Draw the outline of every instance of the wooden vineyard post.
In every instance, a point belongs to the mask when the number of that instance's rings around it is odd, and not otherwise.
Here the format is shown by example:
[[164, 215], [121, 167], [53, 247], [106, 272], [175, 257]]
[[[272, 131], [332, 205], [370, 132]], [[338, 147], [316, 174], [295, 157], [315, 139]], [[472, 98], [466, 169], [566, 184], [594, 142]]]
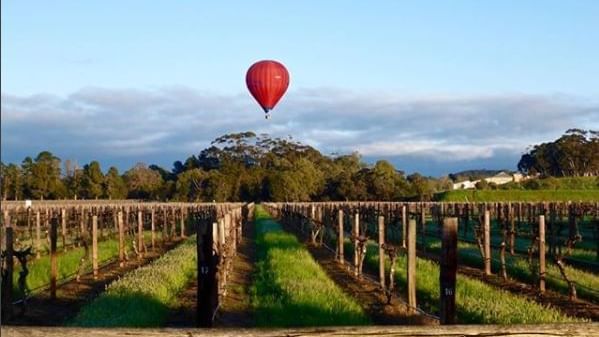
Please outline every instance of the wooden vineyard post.
[[119, 265], [121, 268], [124, 267], [125, 262], [124, 255], [124, 243], [125, 245], [124, 239], [125, 241], [124, 234], [124, 229], [123, 212], [119, 211], [117, 216], [119, 236]]
[[180, 236], [181, 238], [185, 238], [185, 215], [184, 210], [182, 207], [180, 210], [181, 217], [180, 222]]
[[151, 209], [151, 243], [152, 251], [156, 250], [155, 249], [155, 211], [153, 207]]
[[94, 279], [97, 279], [98, 273], [98, 234], [98, 217], [97, 215], [93, 215], [92, 220], [92, 261], [93, 275]]
[[67, 249], [66, 239], [67, 223], [66, 209], [62, 207], [61, 212], [61, 236], [63, 247], [63, 251], [66, 251]]
[[407, 256], [408, 260], [407, 265], [407, 291], [408, 305], [411, 311], [414, 312], [417, 306], [416, 289], [416, 222], [414, 219], [410, 219], [408, 223], [407, 238]]
[[310, 215], [309, 220], [311, 231], [311, 243], [312, 245], [316, 245], [316, 219], [316, 214], [315, 205], [311, 204], [313, 205], [310, 205]]
[[80, 228], [82, 237], [83, 237], [86, 231], [86, 207], [83, 207], [82, 205], [81, 209], [80, 226]]
[[162, 239], [163, 245], [167, 239], [168, 241], [168, 232], [169, 234], [168, 227], [168, 211], [166, 207], [164, 207], [163, 212], [163, 224]]
[[359, 211], [356, 211], [354, 217], [353, 229], [354, 243], [354, 274], [356, 277], [359, 276], [359, 258], [360, 252], [359, 254], [360, 247], [359, 243], [360, 229], [360, 220]]
[[[196, 296], [197, 310], [196, 314], [197, 318], [197, 323], [199, 327], [211, 327], [213, 324], [213, 313], [218, 303], [218, 297], [216, 277], [216, 257], [214, 254], [215, 237], [217, 233], [217, 223], [212, 223], [198, 222], [196, 225], [197, 245], [197, 276], [198, 284]], [[205, 228], [200, 228], [201, 224], [205, 224]]]
[[248, 206], [243, 206], [243, 208], [238, 211], [237, 216], [237, 221], [239, 224], [239, 226], [237, 228], [237, 244], [241, 244], [241, 241], [243, 237], [243, 213], [242, 215], [243, 210]]
[[41, 256], [41, 215], [39, 210], [37, 210], [36, 213], [36, 240], [35, 247], [36, 255], [36, 259], [39, 259]]
[[545, 292], [545, 275], [546, 277], [545, 271], [546, 267], [545, 254], [545, 216], [540, 214], [539, 219], [539, 248], [538, 246], [539, 252], [539, 292], [543, 295]]
[[423, 252], [426, 252], [426, 248], [427, 244], [426, 239], [426, 210], [424, 206], [424, 205], [421, 204], [421, 212], [420, 217], [422, 233], [422, 248]]
[[10, 218], [8, 209], [3, 212], [3, 217], [2, 228], [0, 228], [0, 251], [6, 249], [7, 243], [5, 233], [5, 229], [9, 227], [9, 224]]
[[386, 289], [385, 282], [385, 252], [384, 248], [385, 240], [385, 229], [384, 216], [378, 216], [378, 230], [379, 238], [378, 236], [379, 256], [379, 279], [382, 289], [384, 290]]
[[138, 210], [137, 223], [138, 221], [138, 249], [139, 253], [138, 257], [141, 259], [142, 257], [143, 259], [144, 236], [143, 219], [143, 214], [141, 210]]
[[338, 214], [338, 256], [339, 262], [340, 264], [344, 264], [344, 230], [343, 226], [344, 222], [344, 214], [343, 210], [339, 209]]
[[490, 227], [490, 214], [489, 210], [485, 210], [484, 216], [483, 231], [484, 239], [483, 237], [484, 253], [484, 263], [485, 275], [491, 275], [491, 260]]
[[510, 243], [510, 255], [513, 256], [515, 255], [515, 223], [516, 219], [514, 215], [514, 208], [512, 204], [510, 202], [509, 207], [510, 211], [509, 211], [510, 231], [510, 239], [509, 237]]
[[175, 208], [172, 208], [173, 217], [170, 229], [169, 238], [172, 240], [174, 240], [176, 236], [177, 215], [177, 212]]
[[236, 252], [236, 245], [237, 241], [236, 234], [236, 230], [232, 230], [233, 226], [235, 225], [233, 219], [233, 215], [232, 213], [228, 213], [226, 214], [225, 215], [225, 226], [226, 230], [231, 236], [229, 241], [232, 248], [233, 254], [234, 256]]
[[57, 225], [58, 219], [53, 216], [50, 222], [50, 257], [51, 261], [50, 282], [50, 293], [51, 299], [56, 299], [57, 272], [57, 251], [56, 253], [57, 247]]
[[[237, 225], [237, 244], [240, 245], [242, 241], [243, 233], [243, 218], [244, 218], [242, 214], [244, 208], [248, 206], [244, 206], [244, 207], [238, 210], [236, 218], [237, 218]], [[296, 216], [299, 216], [299, 214], [296, 214]]]
[[455, 324], [456, 309], [455, 302], [455, 293], [457, 266], [457, 240], [458, 218], [445, 218], [443, 222], [442, 237], [442, 245], [440, 263], [440, 324]]
[[407, 213], [407, 209], [406, 205], [402, 205], [402, 216], [401, 214], [402, 222], [402, 247], [406, 249], [407, 224], [408, 225]]
[[1, 293], [2, 305], [1, 304], [2, 312], [2, 318], [6, 319], [12, 316], [12, 301], [13, 279], [14, 260], [13, 257], [13, 230], [9, 213], [5, 210], [4, 215], [4, 240], [3, 245], [6, 252], [5, 262], [6, 264], [6, 279], [2, 279], [2, 289]]

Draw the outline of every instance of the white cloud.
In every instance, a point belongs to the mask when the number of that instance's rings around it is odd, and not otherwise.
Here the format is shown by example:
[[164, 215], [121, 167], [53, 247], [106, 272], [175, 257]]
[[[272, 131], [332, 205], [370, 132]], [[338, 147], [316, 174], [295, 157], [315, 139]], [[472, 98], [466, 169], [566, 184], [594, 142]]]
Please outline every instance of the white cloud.
[[325, 153], [336, 151], [350, 152], [356, 150], [367, 156], [405, 156], [431, 159], [439, 163], [492, 158], [500, 153], [516, 155], [524, 151], [528, 145], [553, 139], [571, 127], [599, 129], [599, 101], [564, 95], [535, 96], [522, 94], [478, 96], [405, 96], [388, 93], [361, 93], [333, 88], [302, 89], [289, 92], [272, 114], [272, 119], [264, 120], [261, 111], [249, 94], [223, 95], [180, 87], [170, 87], [156, 90], [85, 88], [66, 97], [39, 94], [25, 97], [2, 94], [2, 144], [3, 160], [19, 161], [27, 155], [35, 155], [32, 151], [47, 149], [59, 155], [105, 158], [127, 158], [131, 163], [144, 159], [154, 162], [168, 162], [196, 154], [213, 139], [222, 134], [249, 130], [281, 136], [291, 135], [296, 139], [318, 147]]

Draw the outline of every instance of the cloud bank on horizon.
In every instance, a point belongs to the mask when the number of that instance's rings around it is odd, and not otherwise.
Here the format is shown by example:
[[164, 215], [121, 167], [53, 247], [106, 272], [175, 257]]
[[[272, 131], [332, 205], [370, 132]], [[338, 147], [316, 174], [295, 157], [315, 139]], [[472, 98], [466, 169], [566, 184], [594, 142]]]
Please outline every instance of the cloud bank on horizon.
[[250, 130], [275, 136], [288, 136], [316, 147], [324, 153], [348, 153], [357, 151], [368, 160], [387, 159], [406, 172], [418, 171], [428, 175], [441, 175], [463, 169], [514, 169], [519, 158], [529, 145], [555, 139], [567, 129], [575, 127], [589, 129], [599, 128], [599, 100], [563, 95], [532, 95], [518, 94], [455, 96], [432, 95], [404, 96], [392, 93], [366, 93], [334, 88], [300, 89], [290, 91], [274, 112], [271, 120], [265, 121], [260, 110], [248, 94], [223, 95], [181, 87], [171, 87], [152, 90], [116, 89], [89, 87], [65, 96], [42, 94], [23, 96], [2, 93], [1, 105], [2, 157], [3, 162], [19, 162], [26, 156], [32, 156], [43, 150], [49, 150], [61, 158], [75, 160], [82, 164], [96, 159], [106, 166], [115, 165], [123, 170], [138, 162], [155, 163], [170, 169], [174, 160], [182, 160], [206, 147], [215, 138], [223, 134]]

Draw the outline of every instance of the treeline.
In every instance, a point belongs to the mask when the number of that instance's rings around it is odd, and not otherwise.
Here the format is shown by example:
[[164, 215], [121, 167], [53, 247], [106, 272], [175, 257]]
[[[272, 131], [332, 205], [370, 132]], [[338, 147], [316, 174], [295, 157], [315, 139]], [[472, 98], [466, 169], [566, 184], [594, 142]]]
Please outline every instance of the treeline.
[[543, 177], [566, 177], [599, 176], [599, 131], [575, 129], [570, 129], [556, 141], [539, 144], [534, 146], [526, 153], [521, 158], [518, 164], [518, 169], [525, 174], [534, 175], [538, 174]]
[[183, 161], [176, 161], [170, 170], [154, 165], [138, 164], [122, 174], [113, 166], [104, 175], [99, 162], [93, 161], [80, 168], [68, 160], [63, 161], [46, 150], [34, 158], [26, 157], [20, 165], [2, 163], [0, 169], [2, 199], [93, 199], [100, 198], [113, 199], [132, 198], [154, 200], [204, 201], [250, 201], [407, 200], [430, 200], [434, 193], [451, 187], [448, 178], [438, 180], [415, 174], [407, 176], [387, 161], [382, 160], [368, 166], [357, 153], [334, 156], [324, 155], [314, 148], [291, 139], [272, 138], [265, 134], [257, 135], [252, 132], [223, 135], [214, 140], [209, 147]]

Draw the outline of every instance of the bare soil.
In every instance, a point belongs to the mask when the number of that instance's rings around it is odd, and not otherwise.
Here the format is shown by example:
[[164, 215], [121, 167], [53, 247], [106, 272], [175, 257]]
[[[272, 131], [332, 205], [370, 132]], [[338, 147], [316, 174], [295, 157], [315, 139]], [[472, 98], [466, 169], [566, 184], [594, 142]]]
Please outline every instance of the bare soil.
[[[227, 294], [222, 300], [216, 314], [214, 322], [214, 327], [251, 327], [255, 326], [253, 314], [251, 306], [249, 290], [252, 284], [252, 279], [254, 270], [255, 258], [254, 228], [253, 223], [246, 223], [243, 229], [241, 244], [238, 247], [238, 252], [234, 260], [227, 284]], [[167, 321], [166, 326], [171, 327], [191, 327], [196, 326], [196, 318], [195, 314], [196, 308], [197, 284], [197, 279], [193, 278], [186, 290], [181, 294], [177, 305], [172, 311]]]
[[168, 242], [162, 247], [158, 245], [153, 253], [150, 248], [148, 253], [143, 254], [143, 258], [131, 257], [121, 269], [118, 261], [107, 264], [100, 269], [97, 279], [93, 279], [93, 273], [88, 273], [82, 276], [79, 281], [74, 279], [66, 282], [57, 287], [56, 299], [51, 299], [49, 290], [38, 293], [29, 298], [24, 311], [20, 304], [15, 305], [13, 317], [4, 323], [15, 325], [58, 326], [63, 325], [71, 318], [75, 316], [82, 306], [96, 297], [104, 291], [109, 284], [128, 272], [153, 261], [178, 244], [182, 239], [175, 239], [174, 241]]
[[[553, 307], [567, 315], [574, 317], [586, 318], [595, 321], [599, 321], [599, 305], [580, 299], [570, 301], [566, 295], [547, 289], [543, 295], [540, 294], [537, 288], [529, 284], [525, 283], [509, 278], [505, 280], [498, 275], [494, 274], [487, 277], [481, 269], [471, 267], [460, 264], [458, 266], [458, 273], [480, 280], [501, 289], [506, 290], [517, 295], [524, 296], [535, 301], [535, 302]], [[434, 261], [438, 261], [439, 257], [431, 253], [418, 252], [418, 256]]]
[[378, 282], [374, 281], [374, 275], [368, 270], [364, 270], [366, 277], [355, 277], [353, 273], [352, 266], [346, 261], [342, 264], [335, 258], [335, 254], [325, 247], [321, 246], [316, 246], [310, 243], [307, 236], [291, 226], [283, 226], [286, 230], [306, 240], [305, 244], [311, 254], [314, 258], [322, 267], [330, 278], [346, 293], [354, 298], [360, 304], [371, 319], [374, 324], [379, 325], [438, 325], [439, 321], [433, 317], [417, 313], [413, 313], [405, 303], [396, 294], [392, 295], [390, 303], [388, 303], [387, 297], [383, 292]]

